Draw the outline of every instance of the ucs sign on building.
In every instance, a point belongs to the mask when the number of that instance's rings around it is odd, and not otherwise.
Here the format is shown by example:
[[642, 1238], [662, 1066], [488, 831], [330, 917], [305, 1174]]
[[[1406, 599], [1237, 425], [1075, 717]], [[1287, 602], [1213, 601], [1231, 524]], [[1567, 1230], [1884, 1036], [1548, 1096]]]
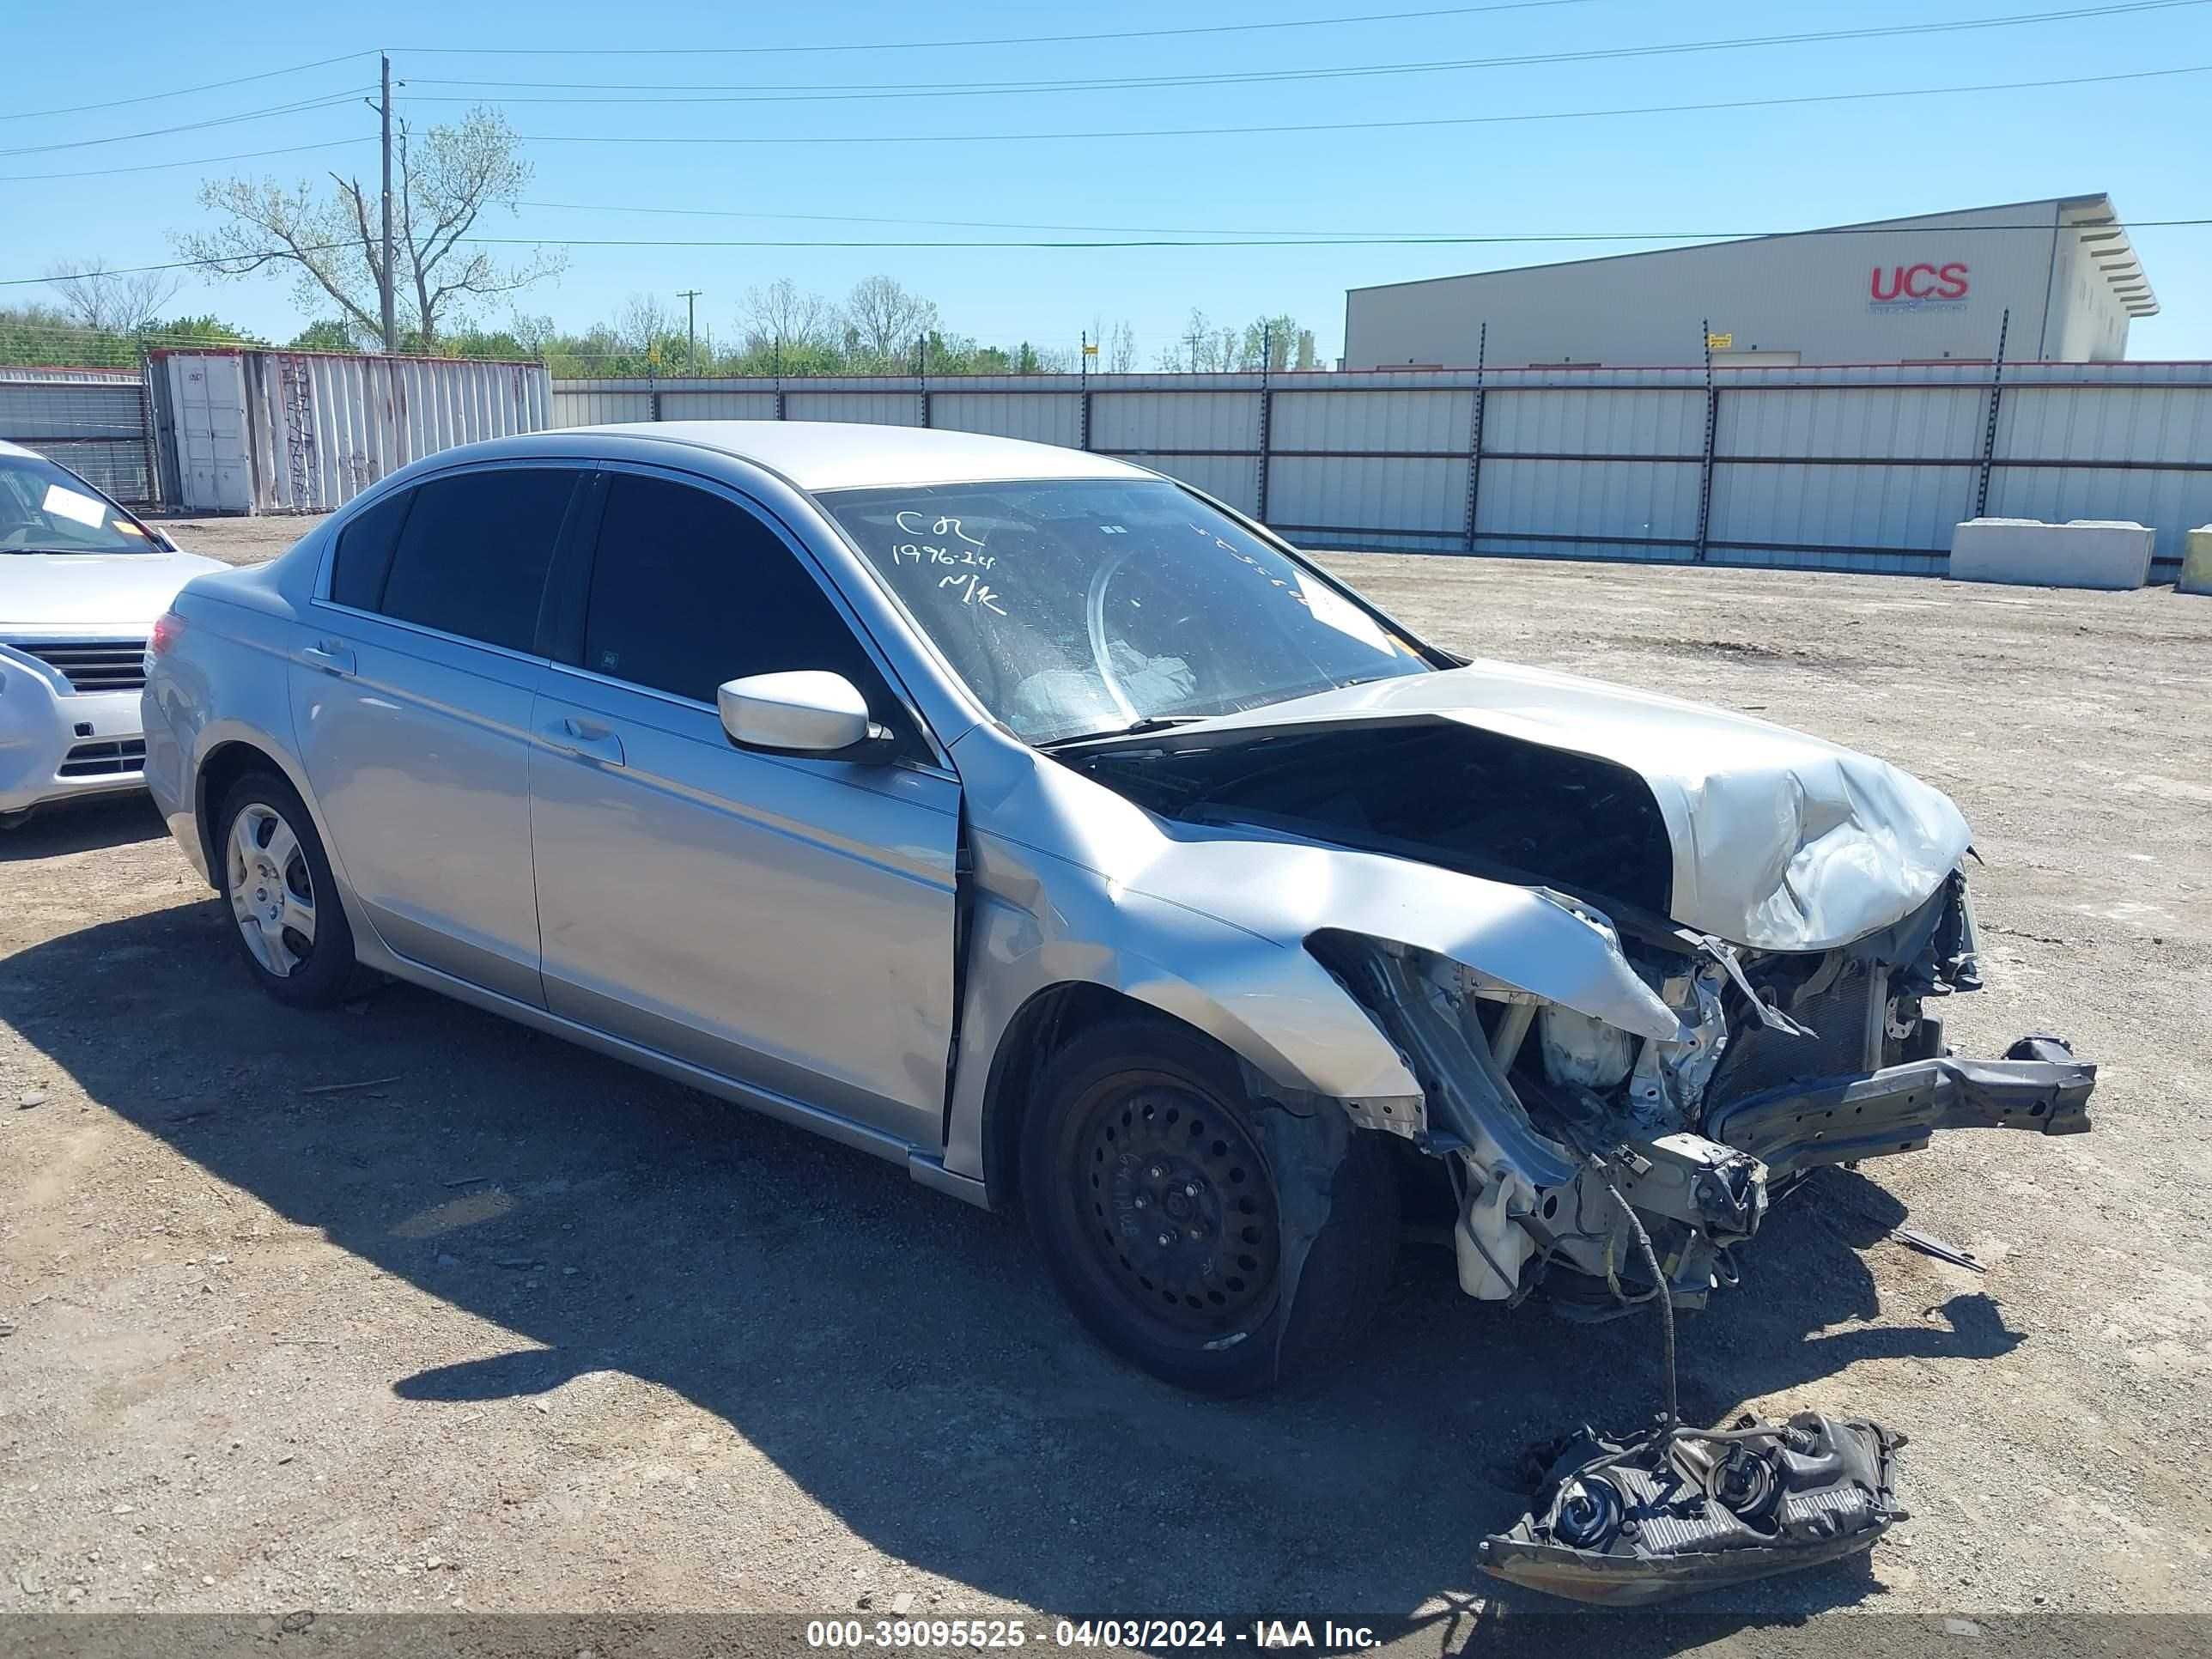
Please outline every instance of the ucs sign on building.
[[2010, 361], [2105, 362], [2126, 356], [2130, 321], [2157, 311], [2156, 299], [2108, 197], [2068, 198], [1680, 248], [1356, 289], [1347, 293], [1345, 368], [1473, 367], [1486, 325], [1486, 362], [1499, 368], [1539, 365], [1644, 366], [1697, 362], [1708, 330], [1729, 343], [1714, 355], [1718, 363], [1861, 363], [1989, 359], [1996, 354], [2001, 319], [2009, 317], [2004, 352]]
[[1881, 266], [1874, 267], [1869, 283], [1870, 305], [1883, 307], [1896, 306], [1921, 308], [1935, 305], [1963, 307], [1971, 289], [1970, 266], [1964, 261], [1953, 261], [1939, 266], [1928, 264], [1892, 266], [1887, 275]]

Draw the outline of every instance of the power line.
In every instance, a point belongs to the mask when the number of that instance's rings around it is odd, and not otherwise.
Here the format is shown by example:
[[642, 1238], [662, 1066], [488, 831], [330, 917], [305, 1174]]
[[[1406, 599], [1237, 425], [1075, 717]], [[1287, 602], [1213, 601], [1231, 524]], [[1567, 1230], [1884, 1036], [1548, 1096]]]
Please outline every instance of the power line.
[[748, 56], [959, 49], [1004, 46], [1054, 45], [1241, 33], [1451, 17], [1592, 3], [1595, 0], [1504, 0], [1498, 3], [1249, 23], [1050, 34], [938, 40], [738, 46], [647, 48], [409, 47], [392, 49], [404, 55], [648, 57]]
[[[2202, 6], [2212, 0], [2121, 0], [2120, 3], [1978, 18], [1510, 55], [1439, 61], [1413, 61], [1296, 70], [1224, 71], [1161, 76], [902, 85], [881, 83], [828, 83], [795, 88], [742, 82], [687, 91], [679, 87], [657, 95], [577, 98], [525, 96], [501, 99], [501, 102], [592, 105], [836, 102], [1153, 89], [1344, 80], [1629, 59], [1800, 45], [1953, 33]], [[480, 103], [483, 94], [410, 94], [411, 102]], [[488, 88], [556, 84], [482, 80], [436, 82]], [[595, 86], [617, 88], [624, 83], [570, 83], [570, 90], [587, 90]]]
[[356, 87], [306, 100], [137, 132], [0, 150], [0, 156], [28, 155], [118, 143], [324, 108], [349, 102], [374, 88]]
[[[931, 218], [906, 216], [868, 216], [708, 208], [648, 206], [625, 203], [586, 203], [520, 200], [515, 207], [538, 210], [627, 214], [663, 217], [763, 220], [843, 224], [920, 226], [939, 228], [1010, 230], [1208, 238], [1243, 237], [1358, 240], [1370, 238], [1426, 240], [1451, 233], [1268, 228], [1205, 227], [989, 221]], [[2212, 72], [2212, 65], [2138, 72], [2145, 76]], [[1837, 97], [1866, 98], [1917, 95], [1911, 92], [1833, 94]], [[2002, 90], [2029, 86], [2078, 84], [2078, 80], [2056, 82], [2003, 83]], [[1668, 240], [1656, 234], [1631, 240]], [[1962, 88], [1940, 90], [1972, 91], [1984, 88]]]
[[231, 87], [315, 70], [375, 54], [372, 52], [354, 52], [300, 64], [191, 86], [84, 105], [0, 113], [0, 121], [67, 115], [125, 106]]
[[[1412, 118], [1392, 120], [1194, 127], [957, 134], [709, 136], [518, 135], [524, 142], [740, 145], [811, 145], [1027, 143], [1133, 138], [1297, 134], [1534, 123], [1692, 113], [2047, 89], [2136, 82], [2212, 72], [2212, 64], [2090, 76], [1650, 106], [1631, 106], [1466, 117]], [[367, 136], [174, 161], [66, 172], [0, 176], [0, 184], [97, 177], [210, 165], [375, 142]], [[876, 222], [848, 216], [759, 215], [732, 216], [799, 219], [817, 216], [847, 222]], [[1091, 228], [1087, 227], [1011, 225], [973, 221], [975, 228]], [[544, 204], [522, 205], [597, 210], [597, 204]], [[963, 224], [968, 222], [898, 219], [879, 222]], [[633, 208], [639, 212], [681, 213], [708, 210]]]
[[[1712, 112], [2118, 82], [2203, 72], [2211, 66], [2187, 66], [2168, 70], [1972, 85], [1469, 117], [1443, 117], [1375, 121], [969, 134], [686, 136], [562, 134], [520, 135], [529, 143], [776, 144], [967, 143], [1252, 135], [1429, 128]], [[2133, 4], [1869, 30], [1606, 50], [1605, 55], [1663, 54], [1881, 33], [1968, 29], [2088, 15], [2207, 3], [2207, 0], [2136, 0]], [[135, 133], [0, 150], [0, 156], [27, 155], [118, 143], [338, 106], [368, 88], [356, 88], [323, 97]], [[185, 161], [43, 174], [0, 175], [0, 182], [103, 176], [300, 152], [319, 146], [301, 145]], [[1492, 66], [1528, 60], [1491, 59], [1457, 64], [1406, 66], [1403, 72], [1474, 66]], [[1297, 71], [1297, 75], [1378, 72], [1384, 65], [1363, 70]]]
[[1324, 230], [1107, 225], [938, 219], [898, 216], [791, 213], [744, 210], [653, 207], [622, 204], [589, 204], [526, 201], [516, 202], [517, 208], [578, 212], [632, 213], [659, 216], [754, 219], [850, 224], [911, 225], [935, 228], [1181, 235], [1227, 235], [1242, 234], [1296, 237], [1371, 234]]
[[69, 172], [19, 175], [0, 174], [0, 183], [39, 181], [44, 179], [67, 179], [107, 176], [211, 165], [240, 160], [260, 158], [377, 143], [374, 135], [363, 134], [357, 137], [194, 159]]
[[2015, 82], [1709, 101], [1659, 106], [1627, 106], [1475, 116], [1410, 118], [1399, 119], [1133, 129], [1069, 130], [1002, 133], [684, 136], [616, 134], [517, 134], [527, 143], [563, 143], [842, 146], [884, 144], [1032, 143], [1139, 138], [1284, 135], [1352, 131], [1448, 128], [1707, 112], [2037, 89], [2129, 82], [2212, 72], [2212, 64], [2130, 72]]
[[[1900, 226], [1876, 223], [1801, 231], [1694, 231], [1518, 234], [1424, 234], [1209, 237], [1205, 234], [1111, 239], [748, 239], [463, 237], [463, 244], [482, 246], [548, 246], [572, 248], [763, 249], [981, 249], [1088, 250], [1176, 248], [1251, 248], [1315, 246], [1460, 246], [1638, 241], [1720, 242], [1788, 235], [1924, 234], [1954, 235], [1981, 231], [2052, 229], [2048, 222], [1988, 226]], [[2128, 221], [2129, 228], [2212, 226], [2212, 218]]]
[[[1188, 236], [1071, 240], [1014, 239], [583, 239], [465, 236], [458, 244], [476, 246], [542, 246], [581, 248], [802, 250], [806, 249], [928, 250], [933, 249], [1020, 249], [1056, 251], [1294, 247], [1297, 246], [1498, 246], [1619, 242], [1723, 242], [1784, 236], [1927, 234], [1950, 236], [2008, 231], [2051, 232], [2051, 221], [1975, 225], [1866, 224], [1793, 230], [1705, 230], [1317, 235], [1302, 238], [1245, 235], [1203, 240]], [[226, 255], [222, 261], [184, 260], [108, 269], [108, 276], [198, 268], [239, 259], [277, 258], [357, 246], [350, 240]], [[2126, 229], [2212, 227], [2212, 217], [2130, 219]], [[0, 288], [49, 283], [50, 277], [0, 278]]]

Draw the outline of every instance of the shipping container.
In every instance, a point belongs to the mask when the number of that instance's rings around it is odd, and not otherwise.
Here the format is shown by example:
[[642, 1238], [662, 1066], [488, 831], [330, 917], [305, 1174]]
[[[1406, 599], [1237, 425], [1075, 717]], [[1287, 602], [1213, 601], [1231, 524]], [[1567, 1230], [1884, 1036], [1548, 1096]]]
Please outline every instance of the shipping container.
[[543, 429], [549, 422], [551, 385], [542, 366], [530, 363], [237, 349], [189, 349], [153, 353], [155, 423], [172, 498], [188, 510], [223, 513], [314, 513], [334, 509], [402, 465], [459, 444]]

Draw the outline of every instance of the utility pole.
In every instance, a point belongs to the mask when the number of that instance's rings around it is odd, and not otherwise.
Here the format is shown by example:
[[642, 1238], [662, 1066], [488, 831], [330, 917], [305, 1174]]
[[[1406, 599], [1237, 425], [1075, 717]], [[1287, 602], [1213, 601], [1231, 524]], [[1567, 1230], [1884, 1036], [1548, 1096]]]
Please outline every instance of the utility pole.
[[678, 296], [687, 300], [687, 369], [695, 374], [697, 368], [696, 355], [696, 301], [702, 291], [694, 289], [680, 291]]
[[380, 297], [383, 348], [386, 355], [396, 353], [398, 344], [395, 318], [394, 250], [392, 166], [392, 76], [388, 54], [380, 54], [381, 75], [382, 238]]

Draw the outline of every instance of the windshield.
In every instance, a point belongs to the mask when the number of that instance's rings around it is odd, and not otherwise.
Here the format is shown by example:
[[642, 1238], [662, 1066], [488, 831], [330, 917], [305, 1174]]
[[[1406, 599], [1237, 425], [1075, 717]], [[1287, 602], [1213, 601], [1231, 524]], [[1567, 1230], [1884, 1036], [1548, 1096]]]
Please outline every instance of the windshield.
[[1363, 681], [1430, 671], [1421, 652], [1329, 582], [1173, 483], [1156, 480], [1060, 480], [827, 492], [821, 501], [985, 706], [1031, 744], [1119, 732], [1141, 723], [1231, 713]]
[[0, 454], [0, 553], [137, 553], [160, 551], [140, 525], [71, 473], [38, 456]]

